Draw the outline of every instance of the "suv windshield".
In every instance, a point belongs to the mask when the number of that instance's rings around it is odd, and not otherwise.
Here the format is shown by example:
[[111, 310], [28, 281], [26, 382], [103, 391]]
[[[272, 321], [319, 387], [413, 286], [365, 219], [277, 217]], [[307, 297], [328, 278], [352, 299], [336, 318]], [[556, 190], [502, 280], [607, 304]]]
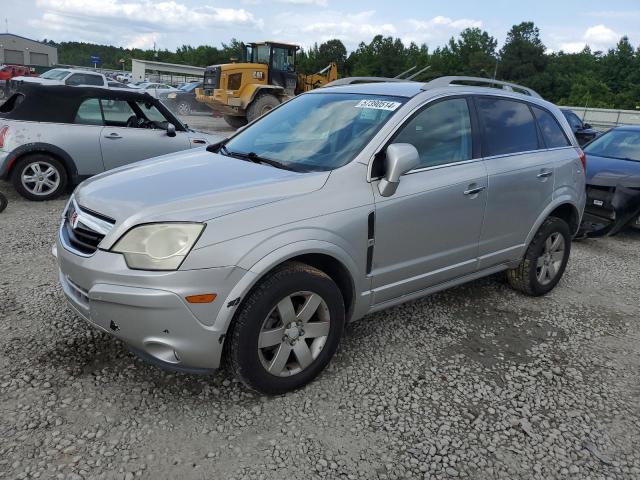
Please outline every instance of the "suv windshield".
[[40, 75], [40, 78], [56, 80], [61, 80], [65, 78], [70, 72], [67, 70], [56, 69], [52, 69]]
[[640, 161], [640, 131], [628, 130], [611, 130], [590, 143], [585, 149], [585, 153], [597, 156], [637, 161]]
[[332, 170], [347, 164], [353, 159], [405, 101], [405, 98], [356, 94], [334, 93], [313, 93], [299, 96], [283, 105], [256, 122], [232, 138], [225, 146], [222, 153], [254, 156], [276, 161], [291, 169], [301, 171], [323, 171]]

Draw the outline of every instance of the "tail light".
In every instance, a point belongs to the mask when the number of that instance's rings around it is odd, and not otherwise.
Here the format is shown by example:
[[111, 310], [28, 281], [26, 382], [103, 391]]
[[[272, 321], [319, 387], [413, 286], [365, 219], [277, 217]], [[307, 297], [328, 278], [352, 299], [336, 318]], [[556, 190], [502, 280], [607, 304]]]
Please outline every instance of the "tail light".
[[584, 173], [586, 174], [587, 167], [587, 163], [586, 156], [582, 149], [578, 147], [576, 147], [576, 150], [578, 154], [583, 167]]
[[4, 146], [5, 140], [9, 130], [9, 126], [3, 126], [0, 130], [0, 148], [1, 150]]

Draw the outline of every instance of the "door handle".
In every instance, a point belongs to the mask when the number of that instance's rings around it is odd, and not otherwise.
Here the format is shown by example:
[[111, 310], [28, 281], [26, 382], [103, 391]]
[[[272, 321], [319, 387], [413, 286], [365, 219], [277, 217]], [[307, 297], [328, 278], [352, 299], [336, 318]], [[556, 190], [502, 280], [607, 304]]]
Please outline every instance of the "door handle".
[[113, 139], [117, 139], [124, 138], [121, 136], [117, 133], [114, 132], [104, 136], [106, 137], [105, 138]]
[[484, 186], [474, 187], [473, 184], [469, 185], [469, 189], [464, 191], [464, 195], [475, 195], [483, 191], [486, 187]]
[[541, 178], [547, 178], [553, 175], [553, 171], [551, 170], [543, 170], [545, 171], [541, 171], [537, 176], [537, 178], [543, 179]]

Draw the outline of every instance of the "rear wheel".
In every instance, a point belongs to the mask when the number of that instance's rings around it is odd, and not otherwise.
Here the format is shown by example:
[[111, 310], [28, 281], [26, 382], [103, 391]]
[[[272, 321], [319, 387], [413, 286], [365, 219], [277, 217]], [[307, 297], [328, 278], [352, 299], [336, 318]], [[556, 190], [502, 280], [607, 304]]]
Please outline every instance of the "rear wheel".
[[247, 125], [248, 122], [246, 117], [224, 115], [224, 119], [228, 125], [235, 129], [240, 128], [246, 125]]
[[507, 272], [508, 281], [513, 288], [531, 296], [538, 296], [546, 294], [554, 288], [560, 280], [565, 270], [569, 258], [571, 246], [571, 233], [568, 224], [562, 219], [555, 217], [550, 217], [542, 224], [528, 248], [519, 266]]
[[280, 394], [301, 387], [314, 379], [327, 365], [337, 349], [344, 328], [345, 311], [341, 292], [331, 278], [321, 271], [300, 262], [290, 262], [275, 271], [262, 281], [247, 297], [239, 311], [225, 343], [225, 358], [236, 377], [249, 387], [265, 394]]
[[269, 94], [263, 94], [255, 98], [252, 102], [247, 109], [247, 118], [249, 122], [253, 121], [274, 108], [281, 104], [277, 97]]
[[53, 199], [57, 197], [63, 192], [67, 185], [68, 179], [67, 173], [62, 163], [52, 156], [45, 154], [33, 154], [20, 159], [14, 167], [12, 181], [17, 192], [25, 198], [34, 201], [41, 201]]
[[179, 115], [186, 116], [191, 114], [191, 106], [186, 102], [180, 102], [177, 108], [177, 112]]

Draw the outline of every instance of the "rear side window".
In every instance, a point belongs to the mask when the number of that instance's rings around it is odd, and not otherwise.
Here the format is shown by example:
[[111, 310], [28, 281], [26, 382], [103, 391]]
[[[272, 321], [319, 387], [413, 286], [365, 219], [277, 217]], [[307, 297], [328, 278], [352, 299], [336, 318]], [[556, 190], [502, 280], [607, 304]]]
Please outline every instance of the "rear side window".
[[547, 148], [557, 148], [571, 146], [561, 127], [553, 115], [547, 111], [536, 107], [532, 107], [539, 126], [542, 133], [543, 139]]
[[13, 111], [17, 106], [21, 104], [24, 99], [24, 95], [21, 93], [16, 93], [8, 99], [5, 103], [0, 106], [0, 113], [9, 113]]
[[520, 102], [489, 97], [476, 98], [476, 103], [482, 129], [483, 156], [490, 156], [510, 154], [535, 150], [539, 148], [537, 129], [534, 118], [527, 104]]
[[468, 160], [472, 158], [472, 139], [470, 115], [467, 100], [463, 98], [458, 98], [441, 101], [427, 107], [410, 120], [400, 131], [394, 139], [394, 143], [409, 143], [417, 148], [421, 161], [418, 168], [422, 168]]
[[104, 123], [99, 99], [95, 98], [85, 100], [81, 103], [77, 112], [74, 122], [75, 124], [90, 125], [103, 125]]
[[76, 73], [72, 75], [67, 79], [66, 84], [74, 86], [83, 85], [97, 85], [102, 86], [103, 82], [102, 77], [96, 75]]

